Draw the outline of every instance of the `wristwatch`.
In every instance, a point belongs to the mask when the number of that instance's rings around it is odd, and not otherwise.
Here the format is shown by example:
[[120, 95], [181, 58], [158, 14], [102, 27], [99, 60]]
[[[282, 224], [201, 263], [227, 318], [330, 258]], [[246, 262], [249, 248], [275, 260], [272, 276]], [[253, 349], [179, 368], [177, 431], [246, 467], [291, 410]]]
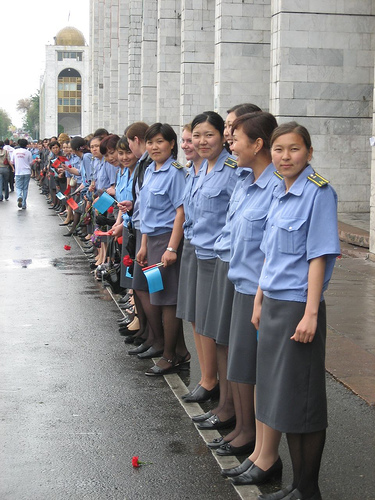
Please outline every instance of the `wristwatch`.
[[172, 252], [176, 254], [177, 254], [177, 250], [176, 250], [171, 247], [167, 247], [166, 250], [170, 252]]

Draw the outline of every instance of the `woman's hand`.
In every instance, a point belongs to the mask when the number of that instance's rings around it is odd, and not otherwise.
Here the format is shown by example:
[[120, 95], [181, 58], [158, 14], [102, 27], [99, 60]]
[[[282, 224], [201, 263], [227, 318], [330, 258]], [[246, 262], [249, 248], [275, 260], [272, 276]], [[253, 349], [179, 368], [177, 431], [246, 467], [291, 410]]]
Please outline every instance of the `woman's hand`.
[[126, 213], [133, 209], [133, 205], [132, 201], [126, 200], [125, 201], [119, 202], [117, 203], [119, 209], [122, 213]]
[[137, 254], [136, 259], [139, 265], [143, 267], [147, 265], [147, 248], [142, 246], [141, 247]]
[[116, 225], [112, 226], [112, 235], [117, 238], [118, 236], [119, 238], [122, 234], [122, 230], [123, 226], [122, 224]]
[[111, 186], [111, 188], [110, 186], [107, 190], [106, 188], [107, 195], [108, 194], [111, 196], [115, 196], [116, 190], [115, 192], [115, 188]]
[[173, 264], [177, 261], [177, 254], [173, 252], [166, 250], [162, 256], [161, 259], [162, 264], [163, 262], [164, 267], [167, 267]]
[[254, 301], [253, 311], [251, 321], [256, 329], [258, 330], [259, 328], [261, 313], [262, 308], [263, 294], [262, 290], [258, 287], [258, 288]]
[[291, 338], [291, 340], [295, 340], [297, 342], [308, 343], [313, 341], [316, 332], [317, 326], [317, 315], [309, 315], [305, 313], [305, 314], [297, 326], [294, 334]]

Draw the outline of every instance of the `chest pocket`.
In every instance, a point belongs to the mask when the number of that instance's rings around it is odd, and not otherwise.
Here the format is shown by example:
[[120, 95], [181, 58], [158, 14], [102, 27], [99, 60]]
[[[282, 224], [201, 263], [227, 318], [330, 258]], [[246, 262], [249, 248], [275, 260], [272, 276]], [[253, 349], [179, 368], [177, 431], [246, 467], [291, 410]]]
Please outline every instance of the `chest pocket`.
[[156, 209], [159, 209], [165, 207], [166, 196], [166, 192], [164, 188], [164, 190], [159, 188], [160, 189], [151, 189], [149, 190], [149, 194], [148, 207]]
[[219, 188], [213, 189], [202, 189], [201, 196], [201, 205], [203, 216], [205, 212], [213, 213], [219, 211], [222, 201], [220, 195], [223, 189]]
[[244, 223], [243, 232], [243, 240], [248, 241], [257, 238], [261, 241], [265, 224], [268, 211], [264, 209], [252, 209], [250, 210], [245, 210], [243, 213], [243, 225]]
[[301, 254], [305, 253], [306, 245], [306, 219], [279, 219], [276, 224], [278, 229], [278, 248], [280, 252], [292, 254]]

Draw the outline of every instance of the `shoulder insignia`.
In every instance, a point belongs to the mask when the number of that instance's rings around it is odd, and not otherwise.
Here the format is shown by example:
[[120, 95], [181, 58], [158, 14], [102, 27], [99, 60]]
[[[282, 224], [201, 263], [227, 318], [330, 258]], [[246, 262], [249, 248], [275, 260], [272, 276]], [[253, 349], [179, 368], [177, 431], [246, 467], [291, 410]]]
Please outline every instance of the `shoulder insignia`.
[[228, 157], [225, 162], [224, 165], [228, 166], [232, 168], [237, 168], [237, 162], [234, 158], [230, 157]]
[[314, 173], [310, 175], [307, 177], [309, 181], [313, 182], [315, 184], [319, 187], [322, 187], [328, 184], [329, 182], [328, 180], [324, 178], [320, 175], [318, 173], [314, 172]]
[[283, 178], [283, 176], [277, 171], [272, 172], [275, 174], [273, 175], [275, 175], [280, 179], [282, 180]]
[[171, 165], [178, 169], [180, 169], [184, 168], [183, 165], [176, 161], [175, 161], [171, 163]]

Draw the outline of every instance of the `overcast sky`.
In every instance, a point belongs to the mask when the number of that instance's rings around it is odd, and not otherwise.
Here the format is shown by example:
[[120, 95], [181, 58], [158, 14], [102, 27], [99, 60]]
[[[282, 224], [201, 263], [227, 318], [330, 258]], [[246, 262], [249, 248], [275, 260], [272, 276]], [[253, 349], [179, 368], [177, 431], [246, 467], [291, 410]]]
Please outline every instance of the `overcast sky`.
[[6, 111], [10, 117], [14, 125], [21, 127], [23, 115], [16, 111], [16, 104], [19, 99], [31, 97], [40, 87], [40, 78], [45, 68], [45, 46], [54, 44], [54, 38], [59, 30], [67, 26], [73, 26], [81, 31], [85, 37], [87, 45], [89, 41], [89, 0], [36, 0], [32, 2], [24, 0], [7, 3], [7, 7], [2, 9], [2, 17], [0, 31], [0, 45], [2, 53], [2, 73], [0, 87], [0, 108]]

